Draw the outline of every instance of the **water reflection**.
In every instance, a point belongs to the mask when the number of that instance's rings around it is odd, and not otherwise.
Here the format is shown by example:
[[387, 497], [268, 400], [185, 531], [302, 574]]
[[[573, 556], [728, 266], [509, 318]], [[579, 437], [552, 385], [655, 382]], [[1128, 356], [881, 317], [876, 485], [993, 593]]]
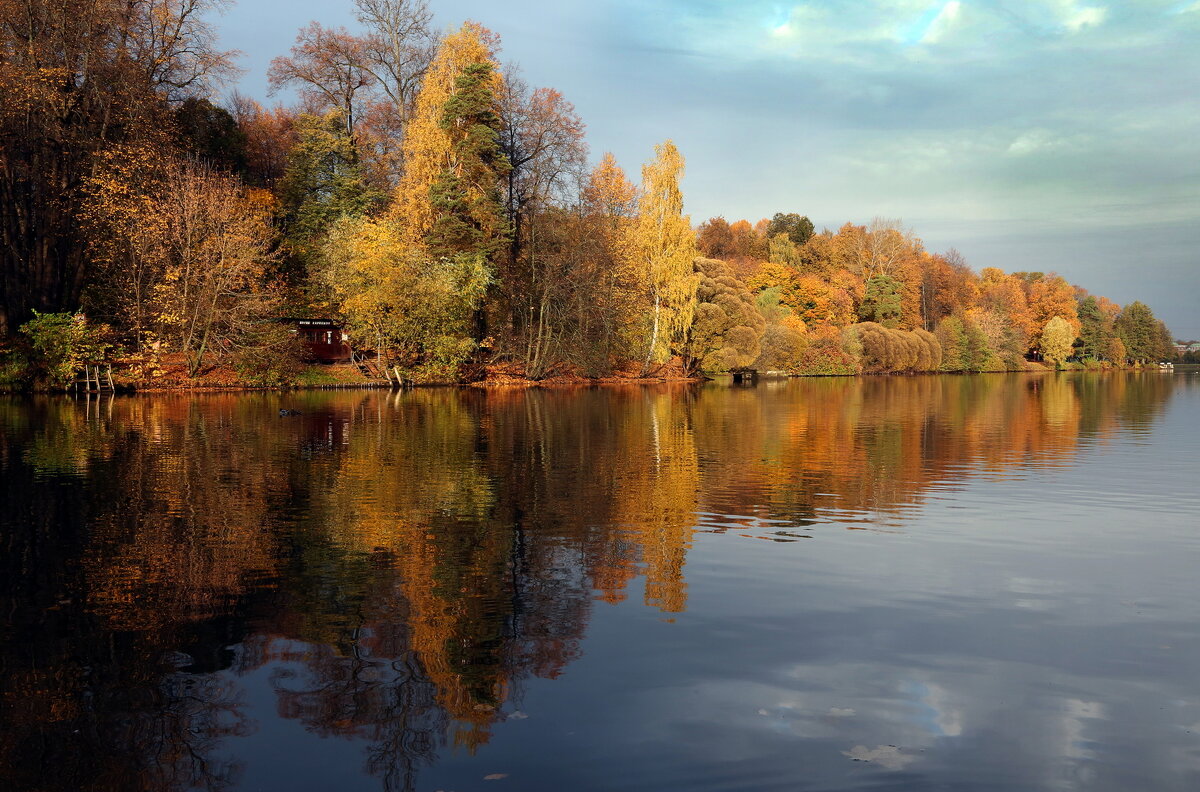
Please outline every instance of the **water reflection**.
[[[995, 479], [1073, 466], [1086, 451], [1151, 429], [1176, 391], [1177, 379], [1155, 375], [909, 377], [767, 382], [756, 388], [674, 386], [522, 391], [434, 390], [140, 398], [0, 400], [0, 630], [0, 782], [10, 789], [236, 789], [247, 759], [232, 746], [264, 725], [249, 713], [248, 697], [268, 690], [277, 716], [321, 737], [349, 738], [365, 747], [365, 769], [383, 789], [416, 790], [420, 772], [451, 752], [477, 752], [518, 709], [529, 680], [557, 678], [577, 659], [595, 609], [637, 599], [667, 620], [688, 610], [687, 558], [699, 531], [790, 544], [830, 528], [903, 530], [904, 520], [975, 478]], [[932, 681], [915, 680], [906, 692], [942, 736], [963, 730], [952, 695]], [[822, 701], [823, 725], [799, 728], [787, 702], [759, 713], [794, 734], [827, 731], [857, 712]], [[1103, 714], [1103, 704], [1077, 699], [1063, 721], [1065, 750], [1088, 751], [1080, 733]], [[895, 746], [854, 745], [839, 753], [900, 772], [913, 760]], [[301, 410], [299, 417], [279, 418], [281, 405]]]

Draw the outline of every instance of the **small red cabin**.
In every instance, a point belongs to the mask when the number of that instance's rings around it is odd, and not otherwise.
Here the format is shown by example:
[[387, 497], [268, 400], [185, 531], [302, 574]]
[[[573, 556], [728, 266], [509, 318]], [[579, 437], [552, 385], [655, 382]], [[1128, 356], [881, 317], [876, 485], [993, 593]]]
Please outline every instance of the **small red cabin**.
[[293, 325], [293, 330], [303, 341], [309, 357], [312, 361], [323, 363], [334, 363], [350, 361], [352, 354], [352, 349], [339, 324], [329, 319], [300, 319], [291, 318], [283, 320]]

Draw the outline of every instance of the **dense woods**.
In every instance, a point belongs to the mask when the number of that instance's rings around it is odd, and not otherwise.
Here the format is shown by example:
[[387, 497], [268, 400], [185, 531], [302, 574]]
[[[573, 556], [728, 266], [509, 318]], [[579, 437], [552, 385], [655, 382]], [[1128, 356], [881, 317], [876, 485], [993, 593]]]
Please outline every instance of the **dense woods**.
[[211, 22], [220, 0], [0, 0], [0, 338], [0, 386], [64, 386], [82, 364], [116, 363], [130, 380], [145, 379], [173, 363], [192, 379], [217, 366], [233, 368], [248, 385], [294, 382], [303, 350], [283, 317], [333, 318], [383, 377], [456, 382], [503, 371], [519, 377], [691, 374], [747, 369], [823, 374], [1121, 366], [1173, 358], [1170, 333], [1145, 304], [1118, 305], [1050, 273], [971, 269], [957, 252], [934, 253], [897, 220], [819, 230], [802, 213], [785, 211], [755, 222], [712, 217], [693, 228], [680, 188], [685, 158], [669, 140], [655, 148], [635, 186], [610, 154], [591, 158], [581, 117], [556, 89], [529, 86], [515, 65], [503, 63], [498, 35], [472, 22], [439, 36], [425, 0], [355, 0], [359, 33], [312, 23], [299, 31], [292, 51], [271, 63], [270, 84], [296, 93], [296, 106], [267, 108], [241, 95], [220, 99], [234, 56], [220, 49]]

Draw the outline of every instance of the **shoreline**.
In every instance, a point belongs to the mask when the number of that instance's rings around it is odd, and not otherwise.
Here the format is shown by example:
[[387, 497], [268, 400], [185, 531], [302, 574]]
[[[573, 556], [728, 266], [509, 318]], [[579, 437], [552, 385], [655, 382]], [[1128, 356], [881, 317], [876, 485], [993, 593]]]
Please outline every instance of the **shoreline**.
[[[32, 395], [120, 395], [202, 393], [233, 393], [368, 390], [398, 391], [431, 388], [467, 388], [479, 390], [518, 390], [584, 388], [631, 385], [671, 385], [698, 384], [733, 378], [731, 373], [709, 376], [622, 377], [618, 376], [598, 377], [560, 376], [537, 380], [514, 377], [504, 377], [467, 382], [434, 382], [398, 384], [379, 382], [299, 383], [279, 385], [223, 384], [151, 384], [144, 386], [133, 384], [119, 384], [115, 390], [51, 389], [9, 390], [0, 388], [0, 396]], [[879, 372], [848, 374], [794, 374], [778, 372], [762, 372], [750, 380], [829, 379], [889, 377], [1001, 375], [1008, 374], [1099, 374], [1123, 372], [1145, 372], [1168, 373], [1200, 370], [1200, 364], [1178, 364], [1173, 368], [1163, 369], [1156, 366], [1130, 366], [1118, 368], [1056, 370], [1045, 368], [980, 372]]]

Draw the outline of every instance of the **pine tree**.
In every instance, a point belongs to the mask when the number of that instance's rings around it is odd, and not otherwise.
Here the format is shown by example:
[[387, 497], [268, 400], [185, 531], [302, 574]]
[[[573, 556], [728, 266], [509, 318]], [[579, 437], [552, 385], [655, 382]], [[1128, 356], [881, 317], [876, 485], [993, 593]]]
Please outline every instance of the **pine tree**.
[[466, 67], [456, 82], [455, 91], [445, 103], [440, 125], [450, 142], [450, 161], [430, 187], [429, 196], [434, 218], [427, 239], [430, 252], [437, 256], [469, 255], [481, 261], [489, 259], [507, 239], [499, 181], [511, 168], [497, 141], [501, 121], [495, 109], [496, 99], [492, 89], [494, 72], [490, 63], [478, 62]]

